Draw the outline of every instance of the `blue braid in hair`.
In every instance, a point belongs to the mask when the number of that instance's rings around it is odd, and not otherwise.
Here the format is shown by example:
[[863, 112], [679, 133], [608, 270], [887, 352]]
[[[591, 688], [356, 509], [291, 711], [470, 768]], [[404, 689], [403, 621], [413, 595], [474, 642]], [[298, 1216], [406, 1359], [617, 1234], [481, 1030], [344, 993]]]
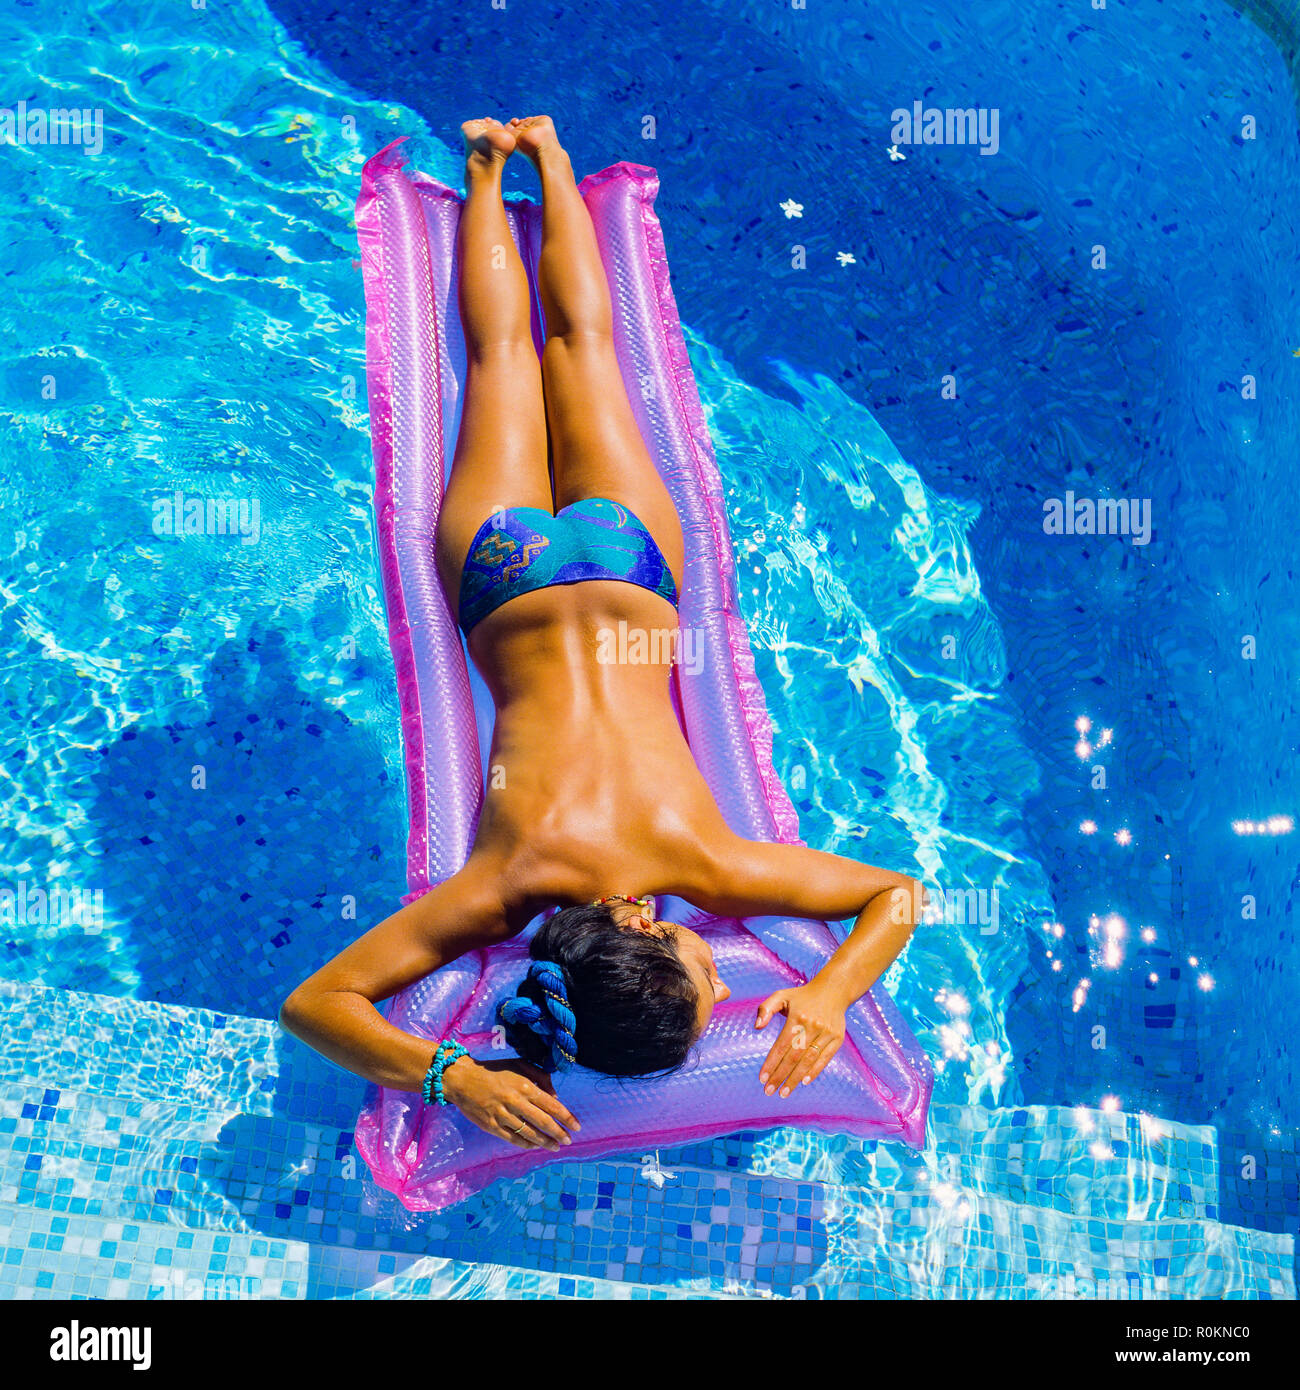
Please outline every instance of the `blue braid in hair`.
[[570, 1006], [561, 966], [551, 961], [535, 960], [530, 963], [527, 979], [538, 981], [543, 991], [544, 1008], [520, 993], [503, 1000], [498, 1009], [498, 1018], [506, 1025], [521, 1025], [536, 1033], [549, 1044], [551, 1057], [550, 1070], [563, 1070], [576, 1064], [577, 1043], [575, 1038], [576, 1018]]

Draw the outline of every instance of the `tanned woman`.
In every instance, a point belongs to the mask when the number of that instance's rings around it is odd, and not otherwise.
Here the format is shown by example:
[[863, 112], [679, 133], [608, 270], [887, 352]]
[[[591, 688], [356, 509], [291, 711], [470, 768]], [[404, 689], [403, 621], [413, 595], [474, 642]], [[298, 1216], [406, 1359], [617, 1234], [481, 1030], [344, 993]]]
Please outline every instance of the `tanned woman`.
[[[667, 894], [721, 917], [776, 915], [855, 922], [847, 938], [812, 980], [774, 993], [759, 1008], [754, 1027], [785, 1017], [755, 1082], [784, 1097], [815, 1080], [844, 1040], [846, 1009], [872, 986], [904, 947], [925, 899], [913, 878], [806, 847], [749, 841], [731, 832], [691, 754], [671, 701], [672, 644], [647, 642], [650, 661], [611, 661], [602, 631], [675, 632], [685, 556], [679, 517], [638, 430], [615, 353], [609, 289], [588, 212], [549, 116], [502, 122], [487, 118], [465, 122], [467, 196], [459, 226], [459, 303], [468, 356], [460, 429], [434, 543], [440, 576], [496, 709], [488, 785], [470, 854], [460, 870], [347, 947], [292, 992], [280, 1012], [283, 1025], [333, 1061], [388, 1089], [437, 1095], [486, 1131], [517, 1146], [561, 1148], [580, 1125], [554, 1090], [551, 1073], [575, 1065], [622, 1077], [661, 1074], [682, 1066], [729, 992], [703, 936], [655, 916], [654, 898]], [[386, 1021], [375, 1005], [463, 954], [502, 942], [551, 910], [529, 943], [529, 973], [498, 1013], [516, 1058], [484, 1061], [404, 1032]], [[503, 167], [520, 152], [540, 175], [544, 208], [538, 281], [547, 337], [539, 360], [530, 329], [529, 284], [509, 230], [501, 193]]]

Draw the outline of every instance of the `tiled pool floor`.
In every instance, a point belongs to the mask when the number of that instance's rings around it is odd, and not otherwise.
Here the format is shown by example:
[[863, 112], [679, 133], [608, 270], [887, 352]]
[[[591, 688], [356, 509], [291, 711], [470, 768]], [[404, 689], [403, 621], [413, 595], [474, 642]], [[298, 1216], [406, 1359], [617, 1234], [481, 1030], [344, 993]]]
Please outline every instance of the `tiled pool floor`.
[[371, 1184], [351, 1142], [363, 1085], [283, 1035], [271, 1021], [4, 982], [0, 987], [0, 1022], [7, 1040], [0, 1106], [0, 1298], [779, 1297], [814, 1298], [984, 1297], [1294, 1297], [1293, 1237], [1223, 1223], [1215, 1130], [1130, 1115], [1049, 1108], [934, 1107], [927, 1153], [785, 1130], [739, 1135], [674, 1151], [552, 1166], [441, 1214], [414, 1216]]

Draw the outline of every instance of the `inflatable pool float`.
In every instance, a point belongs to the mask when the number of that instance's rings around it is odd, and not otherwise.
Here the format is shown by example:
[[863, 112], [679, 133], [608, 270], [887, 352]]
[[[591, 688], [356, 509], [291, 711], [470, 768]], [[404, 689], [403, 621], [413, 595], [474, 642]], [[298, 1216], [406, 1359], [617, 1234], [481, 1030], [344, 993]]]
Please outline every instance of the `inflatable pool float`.
[[[456, 295], [456, 238], [462, 202], [456, 191], [405, 167], [395, 141], [367, 162], [356, 211], [367, 307], [366, 344], [379, 554], [399, 699], [409, 810], [407, 903], [459, 870], [472, 846], [493, 726], [493, 702], [472, 664], [437, 574], [432, 539], [456, 441], [465, 359]], [[666, 1079], [619, 1081], [577, 1068], [557, 1076], [558, 1091], [583, 1127], [564, 1151], [520, 1150], [486, 1134], [449, 1107], [426, 1106], [418, 1094], [376, 1089], [357, 1121], [356, 1142], [376, 1181], [413, 1210], [438, 1210], [466, 1198], [497, 1178], [523, 1174], [542, 1164], [675, 1145], [728, 1133], [787, 1125], [921, 1145], [933, 1077], [928, 1061], [886, 993], [879, 987], [850, 1007], [846, 1043], [815, 1083], [786, 1098], [765, 1095], [757, 1074], [776, 1033], [753, 1028], [758, 1003], [774, 990], [814, 975], [840, 940], [826, 923], [780, 918], [719, 920], [671, 897], [659, 899], [659, 917], [688, 923], [708, 937], [733, 997], [718, 1007], [692, 1062]], [[677, 316], [660, 225], [654, 211], [658, 175], [646, 167], [622, 162], [584, 179], [579, 188], [593, 220], [613, 299], [616, 347], [627, 391], [648, 449], [678, 508], [687, 549], [679, 624], [692, 634], [703, 668], [672, 668], [673, 705], [696, 761], [732, 830], [750, 839], [799, 843], [796, 813], [773, 767], [771, 727], [738, 603], [723, 489]], [[453, 1034], [478, 1058], [509, 1057], [494, 1009], [521, 981], [528, 964], [527, 933], [507, 944], [469, 954], [403, 990], [390, 1004], [389, 1021], [432, 1042]], [[507, 202], [508, 223], [534, 287], [533, 334], [540, 352], [542, 333], [534, 280], [542, 230], [539, 205]]]

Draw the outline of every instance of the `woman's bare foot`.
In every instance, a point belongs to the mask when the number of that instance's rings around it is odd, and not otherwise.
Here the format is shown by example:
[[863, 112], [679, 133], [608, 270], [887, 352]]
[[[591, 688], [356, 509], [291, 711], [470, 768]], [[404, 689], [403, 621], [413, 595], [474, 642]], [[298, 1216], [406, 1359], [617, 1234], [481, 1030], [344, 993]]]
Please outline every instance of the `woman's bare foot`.
[[523, 118], [512, 118], [510, 128], [515, 137], [515, 147], [535, 164], [550, 150], [560, 151], [561, 147], [552, 119], [545, 114]]
[[461, 127], [466, 146], [467, 163], [471, 166], [487, 167], [494, 164], [503, 165], [516, 148], [517, 142], [514, 130], [491, 117], [466, 120]]

